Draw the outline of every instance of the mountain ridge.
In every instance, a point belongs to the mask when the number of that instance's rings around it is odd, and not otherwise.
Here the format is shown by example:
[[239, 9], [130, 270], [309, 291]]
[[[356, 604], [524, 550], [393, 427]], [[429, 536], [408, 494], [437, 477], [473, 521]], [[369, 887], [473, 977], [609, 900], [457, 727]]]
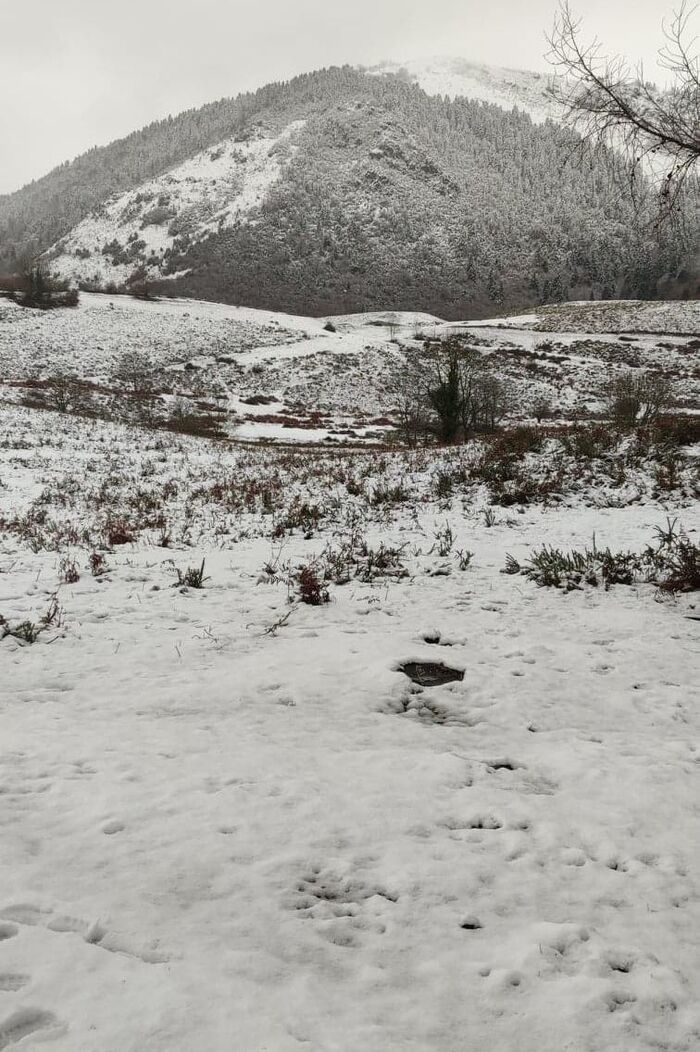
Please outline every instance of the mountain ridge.
[[[42, 187], [32, 183], [31, 193], [14, 197], [15, 211], [0, 200], [0, 244], [12, 244], [5, 265], [32, 247], [45, 252], [53, 268], [91, 288], [148, 280], [179, 294], [310, 314], [340, 313], [386, 307], [428, 310], [446, 317], [473, 316], [568, 296], [654, 295], [660, 279], [678, 265], [672, 245], [656, 246], [636, 225], [631, 206], [619, 202], [612, 184], [612, 164], [603, 156], [595, 172], [563, 167], [556, 126], [551, 120], [536, 121], [522, 108], [506, 110], [492, 102], [425, 92], [415, 71], [373, 73], [346, 66], [329, 68], [185, 113], [79, 158]], [[485, 68], [462, 62], [456, 72], [463, 78]], [[259, 193], [246, 194], [259, 176]]]
[[515, 107], [529, 114], [532, 120], [540, 123], [548, 119], [557, 120], [558, 110], [549, 91], [550, 78], [544, 74], [529, 70], [497, 66], [475, 62], [453, 55], [438, 55], [423, 59], [408, 59], [404, 61], [387, 61], [366, 68], [368, 73], [375, 75], [391, 74], [404, 77], [418, 84], [427, 94], [469, 98], [498, 105], [506, 109]]

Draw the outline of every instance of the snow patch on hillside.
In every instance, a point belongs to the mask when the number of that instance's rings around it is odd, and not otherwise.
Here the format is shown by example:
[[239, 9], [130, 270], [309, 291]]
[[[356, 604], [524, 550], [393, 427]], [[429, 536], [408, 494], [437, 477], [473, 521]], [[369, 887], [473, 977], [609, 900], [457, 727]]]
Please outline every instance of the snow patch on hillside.
[[471, 328], [489, 328], [494, 327], [556, 332], [585, 333], [633, 333], [695, 335], [700, 332], [700, 303], [696, 301], [657, 301], [623, 300], [590, 301], [586, 300], [542, 305], [536, 312], [470, 321], [464, 324]]
[[372, 75], [401, 74], [418, 83], [427, 94], [446, 96], [450, 98], [465, 97], [497, 105], [509, 110], [515, 106], [528, 113], [535, 122], [539, 123], [556, 116], [552, 99], [548, 92], [548, 76], [536, 72], [503, 68], [472, 63], [460, 58], [450, 57], [435, 57], [427, 60], [413, 60], [405, 62], [386, 62], [368, 71]]
[[276, 137], [260, 135], [247, 141], [231, 138], [198, 154], [166, 173], [116, 197], [90, 215], [48, 253], [52, 266], [61, 276], [87, 281], [125, 283], [140, 266], [152, 277], [162, 277], [170, 253], [177, 244], [191, 244], [246, 220], [252, 210], [259, 206], [272, 186], [277, 182], [295, 149], [293, 139], [306, 122], [293, 121]]

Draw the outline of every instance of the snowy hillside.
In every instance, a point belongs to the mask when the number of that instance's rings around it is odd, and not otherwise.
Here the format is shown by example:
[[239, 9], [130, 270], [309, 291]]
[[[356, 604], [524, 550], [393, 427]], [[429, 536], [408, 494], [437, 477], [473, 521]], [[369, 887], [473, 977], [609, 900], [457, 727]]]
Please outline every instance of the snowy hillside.
[[517, 107], [530, 115], [533, 121], [541, 122], [549, 118], [556, 119], [557, 113], [556, 108], [548, 92], [548, 79], [546, 75], [530, 71], [511, 69], [474, 63], [455, 57], [437, 57], [430, 59], [383, 63], [367, 71], [373, 75], [391, 74], [405, 76], [419, 84], [427, 94], [447, 96], [451, 98], [464, 97], [494, 104], [507, 109]]
[[539, 306], [535, 312], [524, 315], [517, 314], [470, 323], [470, 328], [495, 325], [521, 330], [530, 330], [543, 332], [602, 333], [618, 334], [625, 333], [668, 335], [676, 334], [697, 337], [700, 332], [700, 300], [674, 301], [605, 300], [558, 303]]
[[144, 277], [161, 276], [165, 262], [179, 239], [186, 238], [190, 245], [247, 220], [251, 211], [258, 208], [294, 153], [296, 133], [304, 126], [303, 120], [292, 123], [276, 136], [265, 136], [259, 132], [254, 138], [226, 140], [134, 190], [113, 199], [77, 226], [52, 254], [52, 268], [61, 276], [101, 284], [113, 282], [122, 286], [140, 266]]

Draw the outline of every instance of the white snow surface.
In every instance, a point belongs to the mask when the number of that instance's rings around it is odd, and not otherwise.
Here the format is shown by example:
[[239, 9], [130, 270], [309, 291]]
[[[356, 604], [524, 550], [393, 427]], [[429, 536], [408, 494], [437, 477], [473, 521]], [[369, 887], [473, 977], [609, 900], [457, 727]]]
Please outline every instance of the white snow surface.
[[[661, 602], [651, 585], [559, 592], [499, 573], [508, 552], [522, 560], [536, 544], [641, 548], [670, 514], [698, 541], [698, 502], [643, 499], [624, 507], [594, 506], [595, 490], [557, 507], [498, 510], [496, 525], [486, 527], [479, 503], [431, 498], [431, 476], [451, 454], [341, 455], [239, 449], [3, 405], [0, 409], [0, 520], [24, 516], [37, 496], [47, 516], [27, 526], [51, 533], [53, 521], [78, 531], [69, 548], [38, 548], [14, 530], [0, 530], [0, 612], [10, 621], [37, 620], [56, 592], [65, 620], [29, 647], [8, 636], [0, 644], [0, 1049], [49, 1047], [56, 1052], [454, 1052], [458, 1049], [497, 1052], [692, 1052], [700, 1046], [700, 917], [697, 712], [699, 606], [692, 596]], [[363, 525], [370, 542], [401, 546], [408, 577], [332, 586], [329, 605], [289, 605], [285, 585], [260, 582], [265, 562], [309, 563], [351, 523], [332, 517], [308, 540], [299, 531], [276, 541], [265, 513], [231, 514], [193, 494], [227, 477], [234, 493], [259, 482], [322, 504], [352, 476], [376, 485], [410, 481], [424, 498], [376, 510]], [[93, 530], [113, 492], [140, 503], [167, 482], [171, 548], [157, 547], [156, 532], [103, 553], [108, 570], [94, 578], [80, 532]], [[464, 679], [418, 692], [398, 667], [409, 659], [443, 663], [464, 672]], [[435, 535], [449, 521], [455, 547], [474, 552], [467, 571], [435, 551]], [[174, 567], [198, 566], [204, 558], [207, 580], [202, 590], [173, 587]], [[76, 559], [79, 581], [59, 583], [65, 556]]]

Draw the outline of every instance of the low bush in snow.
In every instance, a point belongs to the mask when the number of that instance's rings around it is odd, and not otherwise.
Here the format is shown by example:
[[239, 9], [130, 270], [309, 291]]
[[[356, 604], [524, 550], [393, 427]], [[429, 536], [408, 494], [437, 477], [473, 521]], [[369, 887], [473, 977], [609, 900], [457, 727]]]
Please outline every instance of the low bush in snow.
[[507, 556], [504, 572], [508, 574], [522, 574], [540, 586], [562, 588], [566, 591], [580, 588], [585, 584], [593, 586], [603, 585], [607, 591], [614, 584], [631, 585], [638, 582], [653, 582], [663, 591], [674, 593], [700, 590], [700, 547], [692, 543], [684, 533], [676, 530], [676, 523], [669, 520], [666, 529], [657, 528], [657, 545], [648, 546], [641, 552], [612, 552], [610, 548], [598, 549], [594, 539], [592, 547], [568, 552], [545, 545], [533, 552], [529, 560], [522, 566], [511, 556]]
[[63, 610], [58, 601], [57, 595], [53, 594], [50, 599], [47, 609], [36, 623], [28, 619], [14, 623], [10, 622], [0, 614], [0, 639], [11, 637], [23, 643], [30, 644], [37, 642], [41, 635], [52, 628], [57, 629], [61, 628], [63, 624]]
[[169, 564], [177, 576], [175, 587], [199, 589], [203, 589], [205, 582], [210, 579], [205, 575], [205, 559], [203, 559], [201, 565], [197, 567], [189, 567], [184, 571], [177, 567], [172, 560], [169, 560]]
[[312, 565], [302, 565], [296, 572], [297, 595], [300, 602], [309, 605], [318, 606], [330, 602], [329, 592], [319, 575], [317, 568]]

